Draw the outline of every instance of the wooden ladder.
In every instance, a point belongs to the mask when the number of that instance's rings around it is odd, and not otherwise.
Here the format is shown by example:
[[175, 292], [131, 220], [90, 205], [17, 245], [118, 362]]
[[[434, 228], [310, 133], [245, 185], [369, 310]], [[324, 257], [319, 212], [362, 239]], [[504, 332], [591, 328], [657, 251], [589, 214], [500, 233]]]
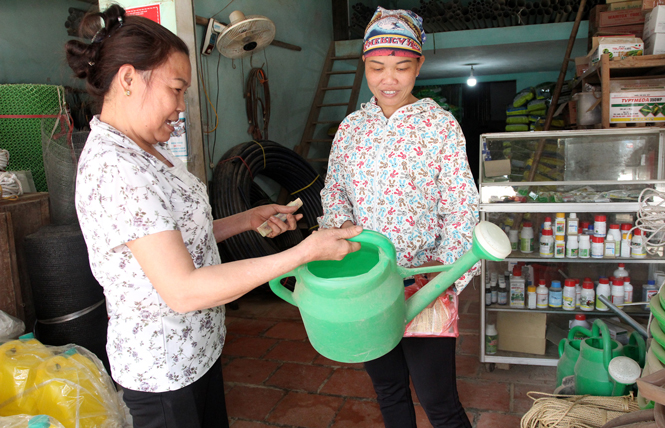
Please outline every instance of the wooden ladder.
[[[339, 124], [346, 116], [355, 111], [364, 72], [364, 64], [360, 54], [355, 55], [335, 56], [335, 41], [330, 44], [316, 92], [310, 111], [300, 144], [295, 147], [295, 151], [311, 163], [326, 163], [329, 158], [309, 158], [310, 147], [312, 143], [332, 143], [333, 138], [314, 138], [318, 125], [328, 125]], [[340, 107], [347, 106], [345, 115], [335, 120], [320, 120], [322, 108], [335, 107]], [[348, 102], [324, 103], [325, 96], [330, 91], [342, 91], [351, 90]], [[354, 77], [352, 85], [342, 86], [329, 86], [330, 78], [335, 75], [353, 75]], [[357, 60], [356, 70], [334, 70], [336, 61]]]

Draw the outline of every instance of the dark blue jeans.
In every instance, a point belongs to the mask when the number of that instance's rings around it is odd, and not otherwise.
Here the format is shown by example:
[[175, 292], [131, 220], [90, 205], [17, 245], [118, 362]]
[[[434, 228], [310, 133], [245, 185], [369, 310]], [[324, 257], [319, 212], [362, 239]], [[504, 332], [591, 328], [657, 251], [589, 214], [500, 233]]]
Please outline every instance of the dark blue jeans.
[[372, 380], [386, 428], [416, 428], [416, 417], [409, 382], [411, 377], [417, 396], [434, 428], [472, 428], [459, 399], [456, 384], [455, 353], [456, 338], [438, 337], [436, 338], [403, 338], [396, 348], [380, 358], [364, 363], [365, 368]]

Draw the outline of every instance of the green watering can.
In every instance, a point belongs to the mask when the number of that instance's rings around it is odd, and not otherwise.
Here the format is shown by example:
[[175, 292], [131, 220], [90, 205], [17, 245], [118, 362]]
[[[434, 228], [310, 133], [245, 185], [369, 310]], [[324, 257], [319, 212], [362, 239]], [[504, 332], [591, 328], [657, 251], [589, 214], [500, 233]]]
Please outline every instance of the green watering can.
[[581, 326], [576, 326], [571, 328], [567, 338], [563, 339], [559, 342], [559, 360], [557, 364], [557, 387], [561, 385], [565, 377], [573, 375], [575, 366], [579, 356], [582, 339], [576, 339], [575, 337], [579, 334], [586, 337], [590, 337], [592, 332]]
[[[377, 232], [366, 230], [350, 240], [361, 243], [361, 250], [348, 254], [342, 261], [317, 261], [308, 263], [268, 282], [276, 295], [299, 308], [311, 344], [322, 356], [338, 362], [351, 363], [370, 361], [386, 354], [396, 346], [403, 336], [406, 324], [453, 284], [459, 278], [481, 259], [501, 261], [512, 251], [509, 239], [499, 227], [483, 220], [474, 228], [472, 249], [452, 264], [415, 268], [404, 268], [397, 265], [395, 247], [388, 238]], [[403, 279], [419, 273], [443, 272], [405, 301]], [[297, 281], [293, 293], [279, 283], [284, 277], [295, 276]]]
[[595, 320], [592, 328], [591, 337], [583, 340], [580, 346], [580, 353], [574, 368], [576, 395], [615, 396], [625, 395], [629, 390], [632, 384], [640, 377], [641, 371], [639, 364], [632, 359], [623, 355], [623, 346], [618, 342], [610, 338], [609, 331], [605, 323], [600, 320]]

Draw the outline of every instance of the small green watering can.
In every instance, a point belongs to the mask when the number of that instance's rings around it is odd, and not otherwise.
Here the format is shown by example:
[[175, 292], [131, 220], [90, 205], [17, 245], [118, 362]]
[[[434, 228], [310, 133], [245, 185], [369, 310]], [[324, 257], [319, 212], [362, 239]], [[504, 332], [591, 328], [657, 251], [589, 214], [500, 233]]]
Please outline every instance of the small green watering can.
[[590, 337], [592, 332], [581, 326], [576, 326], [571, 328], [567, 338], [563, 339], [559, 342], [559, 360], [557, 364], [557, 387], [561, 385], [565, 377], [573, 375], [575, 366], [579, 356], [582, 339], [576, 338], [578, 336]]
[[[388, 238], [377, 232], [366, 230], [350, 240], [361, 243], [361, 250], [347, 255], [342, 261], [318, 261], [308, 263], [268, 282], [274, 293], [286, 301], [298, 307], [311, 344], [321, 355], [332, 360], [346, 363], [365, 362], [381, 357], [394, 348], [402, 338], [407, 324], [477, 262], [481, 259], [501, 261], [512, 251], [509, 239], [499, 227], [483, 220], [474, 228], [472, 249], [452, 264], [415, 268], [404, 268], [397, 265], [395, 247]], [[405, 301], [403, 279], [419, 273], [443, 272]], [[293, 293], [281, 285], [281, 279], [295, 275], [297, 281]]]
[[639, 378], [641, 371], [638, 363], [632, 359], [623, 355], [623, 346], [618, 342], [610, 338], [609, 330], [604, 322], [598, 319], [594, 321], [590, 338], [582, 340], [579, 356], [574, 368], [576, 395], [615, 396], [625, 395], [629, 390], [631, 385]]

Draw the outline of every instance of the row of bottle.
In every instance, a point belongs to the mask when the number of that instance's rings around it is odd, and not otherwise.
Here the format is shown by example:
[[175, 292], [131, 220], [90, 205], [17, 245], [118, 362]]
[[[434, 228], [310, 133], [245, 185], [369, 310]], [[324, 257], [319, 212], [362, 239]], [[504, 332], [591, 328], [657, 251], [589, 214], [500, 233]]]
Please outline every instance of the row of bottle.
[[[600, 277], [596, 286], [590, 278], [585, 278], [581, 285], [579, 279], [565, 279], [563, 286], [559, 280], [553, 280], [549, 288], [543, 279], [539, 280], [538, 287], [531, 285], [525, 288], [525, 281], [522, 275], [522, 267], [518, 265], [513, 268], [513, 273], [509, 276], [507, 285], [505, 277], [499, 277], [495, 271], [490, 274], [490, 281], [486, 282], [485, 304], [490, 305], [494, 303], [519, 308], [535, 309], [558, 308], [571, 311], [577, 309], [588, 311], [598, 310], [605, 311], [610, 309], [597, 297], [604, 294], [616, 307], [623, 307], [625, 303], [633, 303], [633, 287], [624, 264], [621, 262], [611, 278]], [[657, 290], [655, 281], [650, 280], [643, 288], [643, 297], [646, 302]]]
[[[618, 257], [631, 258], [646, 258], [645, 237], [638, 227], [631, 235], [632, 225], [628, 223], [618, 224], [611, 224], [609, 230], [606, 228], [606, 215], [596, 215], [594, 223], [584, 222], [579, 223], [575, 213], [571, 213], [566, 224], [565, 213], [557, 213], [554, 228], [550, 217], [545, 218], [539, 241], [539, 252], [541, 257], [546, 258], [613, 258]], [[508, 233], [513, 250], [519, 249], [522, 253], [531, 253], [535, 251], [534, 234], [531, 222], [525, 222], [518, 238], [518, 231], [511, 229]]]

